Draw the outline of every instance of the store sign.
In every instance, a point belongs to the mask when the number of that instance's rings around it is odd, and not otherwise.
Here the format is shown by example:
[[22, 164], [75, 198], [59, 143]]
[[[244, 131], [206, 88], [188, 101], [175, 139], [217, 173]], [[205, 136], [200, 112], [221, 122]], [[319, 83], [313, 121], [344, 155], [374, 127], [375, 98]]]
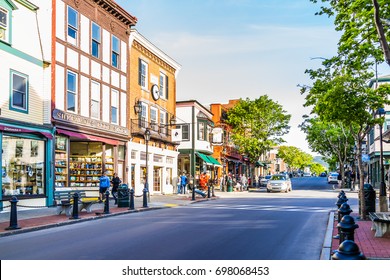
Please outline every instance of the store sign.
[[211, 144], [216, 145], [222, 145], [223, 143], [223, 129], [221, 128], [213, 128], [212, 133], [212, 139], [213, 143]]
[[177, 128], [179, 129], [172, 129], [172, 142], [181, 142], [182, 140], [182, 132], [181, 128]]
[[104, 130], [113, 133], [125, 135], [127, 136], [129, 134], [129, 130], [127, 128], [107, 123], [97, 120], [92, 119], [78, 115], [73, 114], [69, 113], [59, 110], [55, 109], [54, 111], [53, 109], [53, 118], [56, 120], [65, 122], [77, 125], [81, 125], [100, 130]]

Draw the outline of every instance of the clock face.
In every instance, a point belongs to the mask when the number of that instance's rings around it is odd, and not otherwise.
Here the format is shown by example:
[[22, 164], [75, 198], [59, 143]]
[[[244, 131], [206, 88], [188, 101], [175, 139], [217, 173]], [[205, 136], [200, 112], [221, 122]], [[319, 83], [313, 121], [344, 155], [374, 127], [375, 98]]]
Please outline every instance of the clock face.
[[153, 99], [157, 101], [159, 98], [160, 97], [159, 90], [158, 86], [155, 84], [154, 84], [151, 89], [151, 91]]

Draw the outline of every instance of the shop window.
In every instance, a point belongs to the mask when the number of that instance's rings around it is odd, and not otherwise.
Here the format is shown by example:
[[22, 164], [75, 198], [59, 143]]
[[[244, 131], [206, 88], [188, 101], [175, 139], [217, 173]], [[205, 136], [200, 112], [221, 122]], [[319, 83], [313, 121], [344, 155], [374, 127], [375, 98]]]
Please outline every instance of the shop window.
[[100, 57], [100, 53], [101, 35], [101, 30], [100, 26], [93, 22], [92, 23], [92, 34], [91, 49], [91, 53], [94, 57], [98, 58]]
[[125, 146], [121, 145], [122, 146], [118, 146], [118, 160], [125, 160]]
[[8, 21], [9, 17], [8, 11], [0, 7], [0, 40], [2, 41], [9, 42], [8, 29], [9, 31], [9, 25]]
[[76, 112], [76, 107], [77, 87], [77, 77], [75, 73], [68, 71], [67, 74], [67, 98], [66, 102], [67, 106], [67, 111], [74, 112]]
[[11, 84], [10, 105], [10, 109], [13, 110], [21, 112], [28, 112], [28, 76], [11, 70]]
[[69, 6], [68, 7], [67, 12], [68, 10], [67, 21], [67, 38], [68, 42], [69, 42], [74, 45], [77, 45], [78, 29], [78, 12]]
[[35, 195], [44, 194], [45, 184], [44, 178], [45, 168], [45, 142], [41, 140], [10, 136], [4, 135], [2, 143], [2, 192], [4, 196]]

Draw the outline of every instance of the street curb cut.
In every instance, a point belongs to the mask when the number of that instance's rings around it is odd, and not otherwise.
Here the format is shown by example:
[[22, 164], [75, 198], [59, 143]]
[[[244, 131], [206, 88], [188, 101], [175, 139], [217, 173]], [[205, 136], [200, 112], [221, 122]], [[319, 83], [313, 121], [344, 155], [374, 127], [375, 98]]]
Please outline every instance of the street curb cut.
[[323, 246], [321, 251], [320, 260], [330, 260], [332, 245], [334, 218], [335, 217], [334, 213], [335, 211], [333, 210], [329, 212], [329, 216], [328, 223], [325, 235]]

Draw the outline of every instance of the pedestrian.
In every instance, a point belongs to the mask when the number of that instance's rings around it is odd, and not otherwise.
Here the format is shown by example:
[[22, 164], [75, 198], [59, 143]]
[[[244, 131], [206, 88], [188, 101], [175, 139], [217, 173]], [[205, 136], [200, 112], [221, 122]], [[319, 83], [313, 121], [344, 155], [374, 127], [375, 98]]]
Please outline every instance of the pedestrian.
[[116, 205], [118, 201], [118, 190], [120, 183], [121, 185], [121, 180], [117, 174], [118, 173], [114, 173], [112, 180], [111, 179], [112, 187], [111, 191], [113, 198], [114, 196], [115, 204]]
[[180, 194], [181, 192], [181, 178], [180, 173], [177, 178], [177, 183], [176, 181], [177, 189], [177, 194]]
[[186, 176], [184, 172], [180, 178], [180, 184], [181, 192], [182, 194], [186, 194], [186, 186], [188, 182], [187, 176]]
[[107, 176], [106, 172], [103, 172], [99, 180], [99, 203], [103, 202], [104, 196], [106, 192], [110, 186], [110, 181], [108, 177]]
[[244, 173], [241, 177], [241, 182], [240, 182], [241, 184], [240, 191], [242, 191], [246, 189], [247, 187], [247, 182], [248, 182], [246, 177]]
[[206, 172], [204, 172], [200, 175], [199, 182], [199, 188], [203, 191], [205, 191], [207, 188], [207, 179]]
[[337, 177], [338, 182], [338, 186], [341, 190], [342, 186], [342, 176], [340, 172], [338, 172], [338, 179]]

